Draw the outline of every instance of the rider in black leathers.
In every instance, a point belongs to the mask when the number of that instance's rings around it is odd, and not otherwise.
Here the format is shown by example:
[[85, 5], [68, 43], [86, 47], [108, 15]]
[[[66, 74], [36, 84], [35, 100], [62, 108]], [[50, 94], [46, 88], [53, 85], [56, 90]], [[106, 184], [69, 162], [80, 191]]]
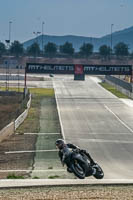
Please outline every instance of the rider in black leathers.
[[[67, 154], [69, 148], [74, 149], [80, 150], [79, 151], [84, 153], [88, 158], [90, 161], [90, 163], [92, 166], [96, 163], [94, 161], [88, 152], [85, 150], [80, 149], [78, 146], [74, 146], [76, 145], [69, 143], [67, 144], [63, 141], [65, 140], [60, 139], [56, 140], [55, 145], [56, 143], [56, 146], [59, 150], [58, 154], [63, 165], [64, 157], [64, 155]], [[69, 169], [68, 170], [70, 173]]]

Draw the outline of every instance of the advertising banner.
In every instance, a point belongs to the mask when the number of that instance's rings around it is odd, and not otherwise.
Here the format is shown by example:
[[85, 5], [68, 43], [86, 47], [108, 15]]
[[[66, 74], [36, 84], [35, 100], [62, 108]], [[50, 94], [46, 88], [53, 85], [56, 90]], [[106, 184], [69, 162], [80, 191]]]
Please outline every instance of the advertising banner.
[[26, 68], [26, 73], [44, 73], [61, 74], [70, 74], [81, 75], [85, 74], [96, 75], [132, 75], [132, 66], [130, 65], [92, 65], [72, 64], [50, 64], [32, 63], [27, 63]]
[[39, 64], [31, 63], [27, 63], [26, 69], [26, 73], [45, 73], [60, 74], [74, 74], [74, 65], [67, 65], [61, 64], [63, 65], [59, 64], [56, 65], [52, 64]]
[[130, 65], [84, 65], [84, 72], [85, 74], [96, 75], [131, 75], [132, 71], [132, 66]]

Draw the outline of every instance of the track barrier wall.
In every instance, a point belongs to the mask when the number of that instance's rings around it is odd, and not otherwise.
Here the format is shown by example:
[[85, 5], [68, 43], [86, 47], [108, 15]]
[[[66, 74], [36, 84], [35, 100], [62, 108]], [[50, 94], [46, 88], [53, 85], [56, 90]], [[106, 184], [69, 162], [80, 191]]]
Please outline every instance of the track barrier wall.
[[1, 142], [5, 139], [11, 135], [15, 133], [15, 131], [23, 122], [26, 118], [28, 114], [30, 108], [31, 102], [31, 95], [30, 93], [30, 98], [27, 104], [27, 109], [13, 122], [12, 122], [5, 127], [0, 131], [0, 142]]
[[27, 104], [27, 109], [16, 119], [14, 123], [15, 129], [15, 130], [19, 127], [22, 122], [23, 124], [23, 122], [27, 116], [28, 114], [31, 103], [31, 95], [30, 93], [30, 98]]
[[9, 124], [0, 131], [0, 142], [1, 142], [8, 137], [13, 134], [14, 134], [14, 122], [12, 122]]
[[119, 91], [124, 94], [128, 96], [128, 97], [133, 99], [133, 85], [132, 83], [128, 83], [123, 80], [120, 79], [112, 76], [105, 76], [105, 82], [106, 82], [112, 85]]

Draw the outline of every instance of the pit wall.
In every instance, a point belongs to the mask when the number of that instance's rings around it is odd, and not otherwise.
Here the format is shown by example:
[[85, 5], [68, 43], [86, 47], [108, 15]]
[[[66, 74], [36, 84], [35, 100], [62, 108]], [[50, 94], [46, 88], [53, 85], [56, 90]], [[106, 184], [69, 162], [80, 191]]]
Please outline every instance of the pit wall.
[[108, 84], [112, 85], [119, 91], [124, 94], [128, 96], [128, 97], [133, 99], [133, 85], [132, 83], [128, 83], [125, 81], [115, 77], [111, 76], [105, 76], [105, 82], [109, 83]]
[[7, 138], [11, 135], [15, 133], [15, 131], [23, 122], [26, 118], [28, 114], [30, 108], [31, 102], [31, 96], [30, 94], [30, 98], [27, 104], [27, 109], [13, 122], [12, 122], [5, 127], [0, 131], [0, 142], [1, 142]]

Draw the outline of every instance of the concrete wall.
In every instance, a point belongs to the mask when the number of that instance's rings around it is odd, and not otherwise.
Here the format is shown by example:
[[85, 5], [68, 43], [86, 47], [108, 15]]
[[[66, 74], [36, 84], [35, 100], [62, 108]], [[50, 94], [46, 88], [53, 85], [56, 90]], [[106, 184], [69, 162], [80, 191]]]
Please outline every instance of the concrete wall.
[[131, 93], [132, 91], [132, 83], [130, 83], [119, 78], [118, 77], [106, 75], [106, 79], [110, 81], [116, 85], [117, 85], [125, 89], [130, 91]]
[[14, 134], [14, 122], [12, 122], [9, 124], [0, 131], [0, 143], [2, 141], [11, 135]]
[[[119, 91], [124, 94], [128, 96], [128, 97], [133, 99], [133, 84], [129, 83], [126, 83], [125, 85], [125, 81], [121, 80], [118, 79], [118, 78], [110, 76], [105, 76], [105, 82], [106, 82], [112, 85]], [[126, 85], [129, 84], [129, 86]], [[117, 82], [116, 80], [117, 78]]]
[[16, 119], [14, 123], [15, 123], [14, 127], [15, 125], [15, 131], [20, 125], [20, 123], [21, 125], [26, 118], [28, 114], [31, 103], [31, 96], [30, 94], [30, 98], [27, 104], [27, 109]]

